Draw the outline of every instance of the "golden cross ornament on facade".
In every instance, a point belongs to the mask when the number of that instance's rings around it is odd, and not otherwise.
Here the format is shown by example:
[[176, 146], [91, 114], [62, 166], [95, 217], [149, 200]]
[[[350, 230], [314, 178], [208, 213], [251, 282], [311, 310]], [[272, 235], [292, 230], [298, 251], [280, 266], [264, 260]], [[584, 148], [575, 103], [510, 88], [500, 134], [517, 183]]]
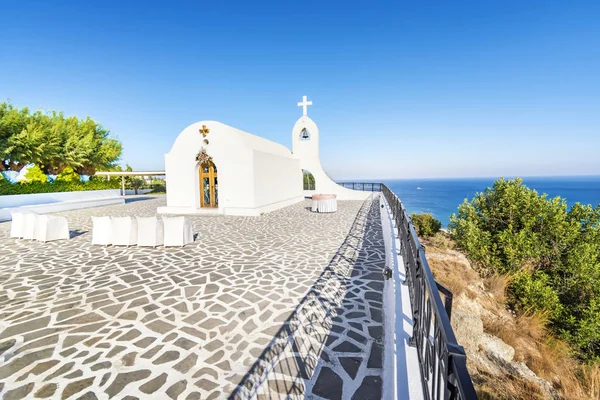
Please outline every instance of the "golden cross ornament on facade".
[[204, 136], [202, 137], [206, 137], [206, 135], [211, 131], [205, 126], [207, 125], [202, 125], [202, 128], [198, 131]]

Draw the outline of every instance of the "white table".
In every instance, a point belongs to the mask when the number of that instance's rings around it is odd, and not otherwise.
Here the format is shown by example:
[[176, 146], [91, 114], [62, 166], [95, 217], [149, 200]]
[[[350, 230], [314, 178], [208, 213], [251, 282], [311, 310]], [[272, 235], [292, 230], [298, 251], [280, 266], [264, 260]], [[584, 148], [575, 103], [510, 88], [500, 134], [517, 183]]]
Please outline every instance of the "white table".
[[311, 209], [313, 212], [326, 213], [337, 212], [337, 198], [333, 195], [314, 195], [312, 201], [312, 205]]

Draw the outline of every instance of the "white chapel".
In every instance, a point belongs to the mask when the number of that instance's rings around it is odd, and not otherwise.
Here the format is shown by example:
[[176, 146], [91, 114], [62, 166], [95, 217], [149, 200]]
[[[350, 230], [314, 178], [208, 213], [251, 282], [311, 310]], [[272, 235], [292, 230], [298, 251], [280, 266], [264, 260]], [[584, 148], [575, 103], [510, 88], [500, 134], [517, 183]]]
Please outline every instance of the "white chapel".
[[[303, 96], [303, 101], [297, 104], [303, 108], [303, 115], [297, 121], [292, 130], [292, 151], [282, 145], [232, 127], [216, 121], [200, 121], [185, 128], [177, 137], [170, 151], [165, 156], [167, 195], [167, 206], [158, 208], [158, 213], [173, 214], [200, 214], [217, 213], [221, 214], [255, 216], [296, 203], [313, 194], [336, 194], [339, 200], [364, 200], [369, 196], [369, 192], [350, 190], [339, 185], [330, 179], [322, 168], [319, 155], [319, 130], [314, 121], [307, 116], [307, 107], [313, 104]], [[314, 178], [314, 190], [304, 190], [303, 171], [310, 172]]]

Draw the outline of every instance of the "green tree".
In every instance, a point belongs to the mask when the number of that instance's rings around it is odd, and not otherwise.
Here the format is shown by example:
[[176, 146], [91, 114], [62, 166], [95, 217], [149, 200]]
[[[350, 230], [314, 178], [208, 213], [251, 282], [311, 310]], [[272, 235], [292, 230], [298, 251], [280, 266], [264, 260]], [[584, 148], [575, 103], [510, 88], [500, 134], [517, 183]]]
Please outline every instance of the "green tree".
[[514, 180], [500, 179], [482, 193], [477, 193], [471, 201], [466, 200], [458, 207], [458, 213], [451, 217], [450, 228], [457, 245], [465, 251], [474, 264], [484, 270], [507, 273], [513, 276], [509, 289], [509, 299], [514, 308], [521, 312], [539, 310], [549, 313], [551, 327], [557, 334], [567, 340], [587, 358], [600, 358], [600, 308], [598, 300], [600, 296], [600, 206], [594, 207], [577, 203], [569, 209], [565, 200], [559, 197], [552, 198], [527, 188], [518, 177]]
[[[131, 189], [133, 189], [135, 194], [137, 195], [138, 194], [138, 190], [144, 186], [145, 185], [145, 181], [140, 177], [136, 176], [125, 176], [125, 184], [126, 188]], [[132, 172], [133, 170], [131, 166], [127, 165], [126, 166], [125, 171]]]
[[0, 156], [1, 160], [0, 167], [1, 170], [11, 170], [18, 171], [24, 167], [28, 162], [23, 155], [19, 153], [17, 149], [12, 148], [10, 141], [12, 137], [22, 132], [25, 128], [28, 120], [29, 112], [28, 108], [24, 108], [20, 110], [7, 103], [0, 103]]
[[145, 184], [145, 181], [139, 177], [132, 177], [132, 179], [130, 181], [130, 187], [135, 191], [133, 192], [137, 195], [138, 194], [138, 190], [142, 188]]
[[441, 230], [441, 222], [433, 217], [433, 215], [429, 213], [419, 213], [421, 214], [412, 213], [410, 217], [416, 230], [418, 235], [424, 237], [431, 237]]
[[61, 150], [60, 145], [60, 140], [57, 135], [53, 134], [52, 123], [51, 119], [39, 111], [26, 118], [27, 122], [22, 130], [18, 133], [11, 136], [8, 140], [7, 152], [15, 159], [32, 163], [40, 167], [44, 172], [48, 173], [48, 168], [60, 155]]
[[110, 137], [110, 132], [92, 119], [88, 117], [83, 121], [74, 116], [65, 117], [63, 113], [50, 112], [45, 114], [40, 111], [31, 114], [28, 108], [19, 109], [7, 103], [0, 103], [0, 170], [13, 170], [18, 171], [29, 162], [39, 166], [46, 173], [58, 174], [67, 166], [72, 167], [78, 174], [92, 174], [98, 169], [109, 169], [116, 166], [122, 151], [122, 144], [116, 139]]

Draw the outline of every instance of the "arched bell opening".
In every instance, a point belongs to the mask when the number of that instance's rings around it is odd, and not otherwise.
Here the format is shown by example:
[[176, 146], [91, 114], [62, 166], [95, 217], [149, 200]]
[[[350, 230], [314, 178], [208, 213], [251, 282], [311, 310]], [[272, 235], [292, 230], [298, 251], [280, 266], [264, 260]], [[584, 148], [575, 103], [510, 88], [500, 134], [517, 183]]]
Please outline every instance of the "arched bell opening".
[[305, 127], [303, 127], [300, 133], [300, 139], [303, 140], [310, 140], [311, 135], [307, 128]]

